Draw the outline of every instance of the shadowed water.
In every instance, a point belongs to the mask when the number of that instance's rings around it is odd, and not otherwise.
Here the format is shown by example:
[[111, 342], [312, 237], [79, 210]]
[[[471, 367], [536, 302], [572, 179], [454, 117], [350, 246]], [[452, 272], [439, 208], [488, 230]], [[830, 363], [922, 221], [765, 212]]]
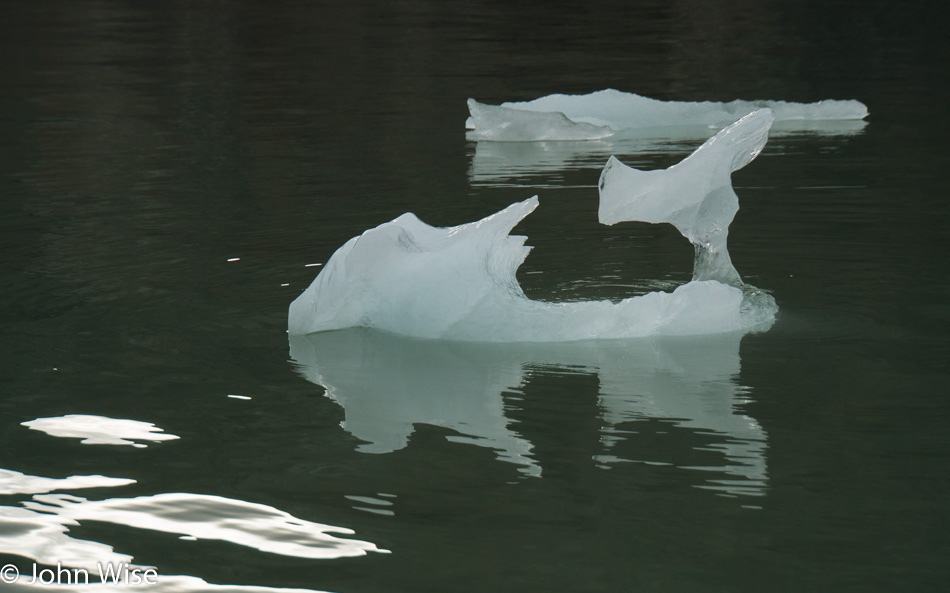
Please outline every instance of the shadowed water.
[[[54, 0], [0, 5], [0, 312], [0, 564], [23, 572], [115, 562], [156, 569], [162, 593], [332, 591], [932, 591], [946, 583], [948, 431], [946, 230], [947, 45], [933, 13], [892, 3], [609, 3], [595, 7], [435, 3], [138, 3]], [[612, 87], [664, 100], [859, 99], [871, 110], [866, 124], [841, 130], [777, 131], [757, 159], [732, 177], [741, 207], [730, 229], [729, 251], [744, 280], [773, 294], [780, 314], [767, 333], [696, 340], [533, 347], [442, 344], [355, 331], [287, 339], [287, 308], [345, 240], [410, 210], [435, 227], [476, 220], [538, 193], [543, 206], [513, 230], [535, 246], [517, 274], [527, 296], [542, 301], [614, 299], [685, 285], [692, 273], [692, 247], [669, 225], [597, 223], [597, 176], [611, 153], [638, 169], [668, 168], [703, 143], [703, 135], [499, 146], [465, 140], [466, 98], [491, 104]], [[21, 580], [0, 591], [49, 591]]]

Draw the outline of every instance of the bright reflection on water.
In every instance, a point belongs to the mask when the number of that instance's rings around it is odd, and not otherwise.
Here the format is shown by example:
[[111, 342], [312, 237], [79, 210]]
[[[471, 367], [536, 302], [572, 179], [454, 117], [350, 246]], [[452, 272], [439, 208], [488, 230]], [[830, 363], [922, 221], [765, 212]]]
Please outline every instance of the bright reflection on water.
[[112, 478], [96, 475], [71, 476], [66, 478], [58, 479], [26, 475], [22, 473], [4, 469], [0, 469], [0, 494], [34, 494], [50, 492], [58, 490], [107, 487], [127, 485], [135, 482], [136, 480]]
[[[356, 450], [367, 453], [389, 453], [406, 447], [417, 423], [443, 427], [458, 433], [447, 439], [495, 450], [499, 460], [517, 465], [525, 476], [541, 477], [543, 463], [532, 454], [533, 444], [520, 434], [505, 413], [512, 405], [510, 396], [522, 392], [532, 374], [588, 374], [599, 380], [598, 408], [602, 448], [591, 461], [602, 469], [620, 468], [621, 461], [671, 465], [688, 471], [701, 470], [698, 486], [729, 495], [763, 495], [767, 490], [766, 434], [757, 421], [742, 412], [750, 393], [737, 382], [740, 369], [739, 347], [742, 336], [734, 334], [657, 340], [552, 344], [499, 344], [451, 343], [410, 339], [372, 330], [354, 329], [290, 337], [291, 356], [307, 379], [326, 388], [326, 395], [345, 409], [343, 428], [363, 442]], [[657, 421], [666, 426], [664, 439], [672, 443], [700, 435], [706, 440], [700, 450], [714, 452], [719, 462], [705, 466], [682, 463], [658, 453], [655, 457], [629, 456], [617, 443], [638, 437], [641, 424], [654, 430], [648, 421]]]
[[[38, 593], [42, 591], [89, 593], [98, 593], [147, 591], [149, 593], [325, 593], [312, 589], [263, 587], [243, 585], [221, 585], [208, 583], [202, 579], [196, 577], [177, 575], [162, 575], [159, 582], [153, 585], [117, 583], [97, 584], [92, 577], [88, 584], [74, 585], [42, 584], [32, 584], [22, 581], [15, 584], [5, 585], [5, 589], [14, 592], [23, 592]], [[90, 573], [91, 577], [96, 573]]]
[[170, 533], [200, 539], [225, 541], [266, 552], [301, 558], [323, 559], [365, 555], [368, 551], [385, 552], [369, 542], [335, 537], [330, 533], [353, 534], [352, 530], [302, 520], [268, 506], [214, 496], [180, 493], [169, 493], [125, 499], [120, 498], [92, 501], [68, 495], [38, 495], [33, 497], [34, 502], [23, 502], [24, 507], [32, 510], [49, 513], [66, 522], [93, 520]]
[[40, 418], [20, 424], [56, 437], [79, 438], [82, 444], [113, 445], [127, 445], [144, 449], [148, 445], [135, 441], [146, 441], [157, 442], [180, 439], [177, 435], [167, 434], [161, 429], [150, 423], [126, 419], [118, 419], [92, 415], [72, 414], [60, 417]]
[[[251, 548], [257, 551], [291, 557], [323, 560], [364, 555], [369, 552], [388, 552], [369, 542], [334, 535], [353, 535], [350, 529], [306, 521], [269, 506], [216, 496], [181, 493], [167, 493], [150, 496], [93, 500], [68, 494], [35, 494], [31, 500], [21, 502], [22, 507], [0, 506], [0, 552], [26, 556], [41, 565], [81, 569], [100, 575], [101, 566], [109, 564], [142, 569], [150, 567], [134, 564], [132, 556], [117, 551], [107, 544], [71, 537], [68, 530], [89, 520], [173, 534], [186, 541], [217, 540]], [[55, 488], [92, 488], [124, 485], [135, 481], [93, 476], [76, 476], [63, 480], [32, 477], [3, 470], [0, 475], [5, 481], [3, 493], [45, 492]], [[178, 585], [186, 585], [185, 590], [216, 590], [215, 586], [194, 577], [158, 574], [159, 586], [148, 590], [178, 591]], [[248, 588], [249, 591], [273, 589]], [[99, 590], [94, 587], [79, 590]]]
[[[97, 476], [72, 476], [60, 479], [33, 476], [0, 468], [0, 495], [33, 494], [32, 500], [21, 501], [20, 506], [0, 506], [0, 552], [30, 558], [37, 564], [75, 571], [82, 570], [94, 575], [90, 580], [74, 581], [59, 575], [55, 590], [95, 591], [141, 589], [138, 583], [96, 585], [105, 565], [143, 570], [151, 567], [135, 564], [133, 556], [116, 551], [111, 545], [69, 536], [70, 529], [88, 521], [92, 521], [173, 534], [185, 541], [216, 540], [250, 548], [261, 552], [299, 558], [324, 560], [365, 555], [369, 552], [389, 553], [369, 542], [340, 536], [355, 534], [351, 529], [306, 521], [270, 506], [217, 496], [183, 493], [169, 493], [146, 496], [92, 500], [70, 494], [44, 494], [57, 490], [119, 487], [134, 484], [135, 480]], [[60, 418], [43, 418], [21, 424], [57, 436], [83, 438], [85, 444], [134, 444], [130, 439], [160, 440], [177, 439], [176, 435], [154, 434], [158, 429], [148, 423], [80, 415], [70, 415]], [[158, 583], [147, 587], [149, 591], [197, 591], [238, 590], [246, 593], [297, 590], [254, 587], [225, 587], [209, 584], [197, 577], [157, 574]], [[31, 581], [30, 571], [23, 571], [17, 583], [3, 582], [13, 590], [51, 587], [49, 582]], [[392, 504], [386, 501], [359, 499], [376, 504]]]

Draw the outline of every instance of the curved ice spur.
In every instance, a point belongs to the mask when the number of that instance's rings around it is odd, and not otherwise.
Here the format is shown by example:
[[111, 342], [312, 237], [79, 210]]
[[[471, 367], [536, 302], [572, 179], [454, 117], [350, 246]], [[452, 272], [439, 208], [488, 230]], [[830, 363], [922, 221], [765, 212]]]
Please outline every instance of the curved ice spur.
[[698, 247], [693, 280], [670, 293], [654, 292], [621, 300], [552, 303], [527, 299], [514, 275], [530, 250], [523, 236], [510, 236], [509, 231], [539, 205], [536, 196], [514, 204], [479, 221], [448, 228], [431, 227], [409, 212], [351, 239], [334, 253], [312, 284], [289, 306], [288, 333], [300, 334], [362, 326], [420, 338], [497, 342], [552, 342], [671, 335], [692, 335], [751, 330], [770, 325], [777, 309], [771, 297], [742, 283], [726, 251], [727, 228], [739, 205], [731, 184], [730, 173], [751, 161], [763, 147], [773, 116], [768, 109], [757, 111], [717, 134], [681, 163], [663, 171], [641, 172], [626, 167], [612, 158], [601, 176], [600, 221], [609, 224], [625, 220], [672, 223]]
[[759, 154], [766, 143], [774, 115], [769, 109], [760, 109], [744, 117], [716, 134], [680, 163], [663, 170], [643, 171], [626, 166], [613, 156], [602, 171], [599, 184], [600, 201], [598, 213], [599, 222], [609, 225], [624, 221], [637, 221], [673, 224], [695, 247], [693, 280], [717, 280], [726, 284], [741, 285], [741, 279], [731, 261], [727, 248], [728, 228], [739, 208], [739, 203], [731, 182], [731, 173], [745, 166]]

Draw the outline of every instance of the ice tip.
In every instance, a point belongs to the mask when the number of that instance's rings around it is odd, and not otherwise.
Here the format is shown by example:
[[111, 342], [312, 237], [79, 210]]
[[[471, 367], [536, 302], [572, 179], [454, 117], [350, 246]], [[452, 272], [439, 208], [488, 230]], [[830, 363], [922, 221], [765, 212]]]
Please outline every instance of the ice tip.
[[478, 224], [484, 223], [490, 220], [506, 220], [507, 230], [509, 230], [515, 226], [529, 214], [535, 210], [539, 204], [539, 197], [535, 195], [525, 200], [515, 202], [503, 209], [481, 220]]
[[770, 108], [766, 107], [762, 107], [744, 116], [725, 129], [733, 129], [741, 126], [750, 128], [762, 126], [770, 127], [776, 118], [774, 111]]
[[539, 205], [539, 198], [537, 194], [525, 200], [513, 204], [508, 208], [514, 208], [520, 211], [521, 215], [519, 219], [522, 219], [535, 210]]

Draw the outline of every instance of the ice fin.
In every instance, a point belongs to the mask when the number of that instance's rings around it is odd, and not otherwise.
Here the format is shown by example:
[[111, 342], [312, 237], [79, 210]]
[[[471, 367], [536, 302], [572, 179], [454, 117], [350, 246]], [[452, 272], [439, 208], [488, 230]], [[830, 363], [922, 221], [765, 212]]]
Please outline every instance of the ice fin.
[[696, 248], [693, 280], [715, 280], [737, 286], [743, 283], [732, 263], [727, 248], [728, 228], [739, 208], [738, 199], [732, 187], [731, 173], [749, 163], [759, 154], [766, 143], [774, 115], [770, 109], [763, 107], [725, 128], [707, 141], [683, 161], [664, 170], [642, 171], [626, 166], [612, 155], [602, 172], [599, 184], [600, 201], [598, 216], [601, 223], [611, 225], [624, 221], [640, 221], [652, 223], [671, 222]]
[[448, 228], [431, 227], [410, 212], [370, 230], [350, 240], [334, 253], [315, 280], [290, 306], [288, 328], [293, 335], [358, 326], [377, 327], [384, 324], [391, 331], [413, 335], [439, 335], [468, 314], [482, 300], [499, 295], [524, 296], [514, 274], [531, 249], [524, 245], [525, 237], [508, 235], [511, 229], [538, 206], [536, 196], [512, 205], [479, 221]]

